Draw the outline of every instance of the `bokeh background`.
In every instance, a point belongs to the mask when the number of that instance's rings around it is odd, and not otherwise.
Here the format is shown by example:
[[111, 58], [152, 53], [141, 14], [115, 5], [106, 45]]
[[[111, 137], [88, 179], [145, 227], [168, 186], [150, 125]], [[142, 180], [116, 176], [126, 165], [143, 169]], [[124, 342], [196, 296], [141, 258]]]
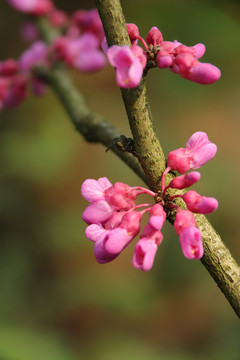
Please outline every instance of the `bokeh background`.
[[[114, 262], [100, 266], [94, 259], [92, 243], [84, 237], [85, 226], [80, 215], [87, 204], [80, 196], [80, 186], [85, 179], [107, 176], [111, 182], [121, 181], [133, 185], [143, 184], [127, 166], [100, 145], [86, 143], [75, 131], [65, 111], [53, 92], [49, 91], [42, 99], [31, 97], [18, 108], [0, 112], [0, 332], [0, 360], [77, 360], [81, 359], [100, 360], [157, 360], [205, 359], [220, 360], [240, 360], [240, 337], [239, 320], [212, 279], [199, 261], [189, 261], [183, 257], [176, 235], [169, 224], [164, 226], [164, 240], [158, 252], [153, 269], [148, 274], [134, 269], [131, 264], [134, 244], [130, 245]], [[122, 0], [126, 21], [137, 23], [143, 38], [152, 26], [159, 26], [166, 40], [178, 40], [187, 45], [203, 42], [207, 49], [203, 61], [213, 63], [223, 71], [221, 81], [209, 86], [201, 86], [183, 79], [167, 70], [151, 70], [148, 81], [149, 96], [158, 134], [165, 152], [183, 146], [192, 133], [199, 130], [207, 132], [211, 141], [219, 145], [216, 157], [201, 169], [202, 179], [195, 189], [206, 196], [215, 196], [219, 201], [219, 209], [209, 217], [238, 262], [240, 257], [239, 168], [240, 95], [239, 88], [240, 27], [239, 23], [240, 7], [237, 1], [184, 0], [167, 2], [162, 0], [134, 1]], [[122, 130], [123, 134], [130, 136], [128, 125], [119, 90], [115, 82], [114, 70], [109, 66], [95, 75], [72, 74], [75, 83], [85, 96], [90, 109], [101, 114]], [[19, 56], [26, 46], [20, 38], [18, 29], [24, 17], [8, 7], [5, 1], [0, 1], [0, 59]], [[94, 1], [55, 0], [56, 6], [71, 13], [78, 8], [88, 9], [94, 7]]]

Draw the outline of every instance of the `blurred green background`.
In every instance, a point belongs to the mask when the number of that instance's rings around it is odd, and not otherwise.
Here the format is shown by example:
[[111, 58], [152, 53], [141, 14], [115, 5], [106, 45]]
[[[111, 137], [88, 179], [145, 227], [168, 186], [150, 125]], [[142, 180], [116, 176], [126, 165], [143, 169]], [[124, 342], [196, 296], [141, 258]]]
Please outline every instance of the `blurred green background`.
[[[88, 144], [75, 131], [55, 94], [49, 91], [47, 95], [39, 99], [31, 97], [16, 109], [5, 110], [0, 113], [0, 302], [0, 360], [76, 360], [80, 359], [105, 360], [146, 360], [216, 359], [240, 360], [240, 337], [239, 320], [201, 263], [185, 259], [181, 252], [177, 237], [169, 224], [164, 227], [164, 240], [158, 252], [153, 269], [147, 273], [134, 269], [131, 264], [134, 244], [130, 245], [114, 262], [100, 266], [94, 259], [92, 243], [86, 239], [84, 233], [85, 226], [80, 215], [87, 204], [80, 196], [80, 186], [85, 179], [107, 176], [111, 182], [121, 181], [133, 185], [141, 185], [141, 181], [118, 159], [100, 145]], [[149, 97], [158, 133], [165, 152], [183, 146], [192, 133], [199, 130], [207, 132], [211, 141], [219, 145], [216, 157], [201, 169], [202, 179], [195, 189], [204, 195], [216, 197], [219, 201], [219, 209], [209, 217], [238, 262], [240, 253], [239, 172], [239, 116], [240, 110], [239, 85], [240, 77], [239, 66], [240, 46], [239, 3], [234, 1], [176, 0], [168, 2], [162, 0], [134, 1], [122, 0], [126, 21], [137, 23], [143, 38], [152, 26], [158, 26], [166, 40], [178, 40], [187, 45], [203, 42], [207, 49], [203, 61], [213, 63], [223, 71], [221, 81], [209, 86], [201, 86], [183, 79], [167, 70], [154, 70], [150, 72], [148, 81]], [[76, 85], [84, 94], [91, 109], [103, 115], [130, 137], [129, 129], [119, 90], [115, 82], [114, 70], [109, 66], [95, 75], [72, 74]], [[26, 46], [18, 35], [18, 29], [24, 17], [11, 9], [1, 0], [0, 5], [0, 60], [13, 56], [18, 57]], [[78, 8], [94, 8], [94, 1], [55, 1], [56, 6], [71, 13]]]

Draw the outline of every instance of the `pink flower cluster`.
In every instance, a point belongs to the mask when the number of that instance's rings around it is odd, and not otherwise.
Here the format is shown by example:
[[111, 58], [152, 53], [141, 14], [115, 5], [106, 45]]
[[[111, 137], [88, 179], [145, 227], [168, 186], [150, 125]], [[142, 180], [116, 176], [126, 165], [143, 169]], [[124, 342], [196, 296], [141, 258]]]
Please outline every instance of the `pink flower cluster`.
[[[148, 69], [153, 67], [168, 68], [173, 72], [180, 75], [184, 78], [200, 84], [209, 84], [213, 83], [219, 79], [221, 75], [220, 70], [214, 65], [207, 63], [202, 63], [198, 60], [205, 54], [205, 46], [201, 43], [191, 47], [182, 44], [176, 40], [172, 41], [164, 41], [161, 33], [157, 27], [151, 28], [145, 40], [140, 36], [138, 28], [135, 24], [127, 24], [127, 28], [132, 47], [124, 46], [113, 46], [106, 50], [110, 64], [116, 68], [116, 72], [117, 82], [120, 87], [133, 88], [139, 85], [145, 67]], [[138, 39], [142, 42], [145, 48], [145, 52], [137, 45]], [[105, 43], [103, 48], [106, 48]]]
[[[161, 231], [169, 211], [176, 208], [176, 215], [174, 227], [179, 238], [183, 254], [190, 259], [200, 259], [203, 255], [204, 251], [201, 239], [201, 233], [197, 227], [193, 213], [206, 214], [215, 211], [218, 205], [217, 199], [202, 196], [195, 191], [188, 191], [181, 195], [171, 195], [166, 191], [170, 188], [175, 189], [184, 189], [196, 183], [200, 178], [200, 173], [195, 171], [176, 177], [165, 187], [165, 175], [172, 170], [176, 170], [182, 174], [192, 169], [197, 169], [214, 157], [217, 149], [216, 145], [210, 142], [205, 132], [197, 132], [190, 137], [185, 148], [180, 148], [169, 153], [167, 167], [162, 176], [162, 190], [156, 193], [142, 187], [131, 187], [126, 184], [119, 182], [112, 185], [107, 178], [101, 178], [97, 180], [88, 179], [83, 182], [81, 189], [81, 194], [90, 204], [83, 212], [82, 218], [89, 225], [86, 229], [86, 237], [95, 243], [94, 252], [98, 263], [106, 263], [115, 259], [140, 231], [141, 220], [144, 213], [149, 212], [149, 221], [140, 235], [140, 240], [136, 243], [133, 259], [133, 266], [146, 271], [151, 269], [157, 249], [161, 243], [163, 238]], [[144, 204], [136, 205], [136, 200], [139, 195], [145, 193], [155, 198], [156, 204]], [[185, 203], [187, 210], [178, 208], [174, 200], [180, 197]], [[138, 211], [139, 207], [144, 210]]]
[[91, 73], [102, 69], [106, 64], [106, 58], [101, 48], [101, 44], [103, 40], [104, 34], [100, 18], [96, 9], [86, 10], [77, 10], [70, 18], [63, 12], [55, 8], [50, 0], [9, 0], [8, 3], [18, 10], [35, 16], [46, 15], [53, 26], [60, 27], [65, 34], [57, 38], [48, 46], [41, 40], [35, 24], [30, 21], [23, 24], [22, 30], [22, 34], [27, 41], [34, 41], [28, 49], [23, 52], [18, 61], [10, 59], [0, 62], [0, 110], [4, 107], [11, 107], [19, 105], [27, 96], [27, 89], [30, 88], [34, 95], [41, 95], [45, 93], [47, 86], [42, 77], [36, 75], [36, 67], [40, 66], [47, 70], [52, 68], [56, 61], [64, 61], [67, 66], [76, 69], [85, 73]]

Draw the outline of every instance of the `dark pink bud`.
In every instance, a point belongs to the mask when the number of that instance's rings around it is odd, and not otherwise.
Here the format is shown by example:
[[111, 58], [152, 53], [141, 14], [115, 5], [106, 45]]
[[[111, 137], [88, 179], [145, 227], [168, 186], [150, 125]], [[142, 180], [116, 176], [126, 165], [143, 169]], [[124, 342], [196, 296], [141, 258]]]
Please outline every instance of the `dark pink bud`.
[[169, 183], [169, 187], [179, 189], [183, 189], [188, 187], [192, 185], [198, 181], [200, 179], [201, 175], [199, 172], [195, 171], [181, 176], [176, 177]]
[[161, 33], [159, 29], [156, 27], [152, 27], [149, 32], [146, 38], [146, 40], [149, 45], [152, 44], [154, 46], [155, 46], [162, 43], [163, 42], [163, 38]]
[[196, 221], [193, 214], [190, 211], [186, 210], [181, 210], [177, 212], [174, 224], [174, 227], [176, 231], [177, 235], [181, 235], [180, 234], [183, 230], [191, 225], [194, 226], [196, 226]]
[[216, 210], [218, 206], [218, 202], [215, 198], [202, 196], [195, 191], [191, 190], [184, 194], [182, 197], [185, 202], [188, 209], [193, 212], [205, 214], [210, 213]]
[[139, 30], [137, 26], [138, 25], [136, 25], [132, 23], [127, 23], [126, 25], [129, 37], [132, 44], [136, 44], [137, 42], [138, 37], [139, 39]]
[[15, 75], [19, 69], [17, 61], [13, 59], [8, 59], [0, 63], [0, 76], [5, 76], [7, 77]]

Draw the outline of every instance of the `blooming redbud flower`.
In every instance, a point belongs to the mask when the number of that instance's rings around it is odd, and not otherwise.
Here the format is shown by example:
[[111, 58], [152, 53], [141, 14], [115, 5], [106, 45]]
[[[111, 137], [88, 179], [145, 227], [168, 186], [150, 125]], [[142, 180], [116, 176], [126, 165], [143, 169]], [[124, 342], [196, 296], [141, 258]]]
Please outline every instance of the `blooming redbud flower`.
[[142, 77], [143, 71], [146, 65], [146, 57], [142, 49], [136, 45], [131, 47], [125, 46], [119, 46], [115, 45], [110, 47], [107, 51], [107, 56], [110, 64], [116, 68], [116, 75], [117, 83], [120, 87], [127, 88], [133, 88], [137, 87], [140, 83]]
[[182, 174], [192, 169], [196, 169], [202, 166], [212, 158], [215, 156], [217, 150], [217, 146], [209, 141], [206, 133], [202, 132], [195, 132], [190, 138], [187, 143], [185, 148], [180, 148], [176, 150], [170, 152], [168, 156], [167, 165], [170, 169], [175, 170]]
[[27, 13], [38, 16], [44, 15], [46, 14], [53, 9], [53, 5], [51, 1], [52, 0], [7, 0], [10, 5], [17, 10], [24, 13]]

